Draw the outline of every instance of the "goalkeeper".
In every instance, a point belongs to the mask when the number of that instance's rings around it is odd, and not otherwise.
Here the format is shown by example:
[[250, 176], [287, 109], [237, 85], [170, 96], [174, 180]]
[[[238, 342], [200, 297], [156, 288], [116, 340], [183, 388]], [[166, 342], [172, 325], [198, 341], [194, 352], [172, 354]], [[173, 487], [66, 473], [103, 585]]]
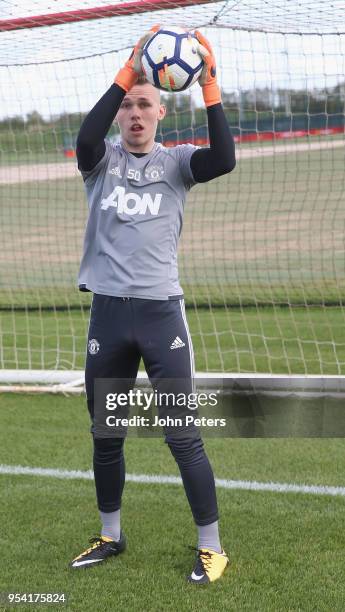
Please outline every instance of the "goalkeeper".
[[[71, 568], [82, 568], [95, 565], [122, 552], [127, 544], [120, 524], [121, 500], [125, 481], [124, 436], [111, 438], [97, 437], [94, 430], [94, 381], [98, 378], [130, 379], [134, 385], [141, 357], [152, 384], [164, 379], [184, 379], [191, 392], [193, 388], [194, 366], [193, 350], [185, 312], [183, 294], [178, 278], [177, 247], [181, 230], [186, 193], [194, 184], [206, 182], [232, 171], [235, 166], [234, 142], [224, 114], [216, 74], [215, 58], [210, 44], [199, 32], [195, 32], [205, 65], [199, 80], [207, 110], [210, 147], [201, 149], [190, 144], [167, 148], [155, 142], [157, 124], [165, 115], [165, 108], [160, 102], [159, 91], [146, 81], [141, 71], [141, 58], [143, 46], [157, 30], [157, 25], [138, 42], [125, 66], [118, 72], [115, 81], [85, 118], [81, 126], [77, 141], [78, 166], [84, 181], [89, 210], [79, 277], [79, 290], [93, 292], [87, 348], [85, 375], [88, 409], [91, 417], [94, 451], [93, 462], [97, 500], [102, 526], [100, 535], [90, 540], [91, 545], [71, 562]], [[187, 432], [164, 429], [165, 439], [178, 465], [198, 533], [196, 562], [187, 580], [196, 584], [210, 583], [221, 577], [229, 561], [220, 543], [218, 524], [218, 512], [214, 476], [198, 430], [195, 426]], [[116, 145], [105, 139], [116, 116], [122, 139]]]

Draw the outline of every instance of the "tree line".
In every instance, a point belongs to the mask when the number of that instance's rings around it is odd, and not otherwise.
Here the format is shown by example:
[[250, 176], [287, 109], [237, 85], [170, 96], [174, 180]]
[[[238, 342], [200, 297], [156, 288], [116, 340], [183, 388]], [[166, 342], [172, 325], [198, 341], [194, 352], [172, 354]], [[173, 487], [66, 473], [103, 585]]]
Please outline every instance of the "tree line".
[[[329, 115], [345, 115], [345, 81], [332, 88], [322, 89], [314, 89], [309, 92], [302, 90], [259, 88], [237, 92], [222, 92], [222, 99], [226, 114], [230, 124], [236, 125], [244, 121], [251, 121], [260, 114], [262, 119], [273, 115], [283, 115], [287, 116], [299, 114], [312, 115], [320, 114]], [[0, 120], [0, 131], [7, 131], [32, 131], [52, 129], [58, 132], [68, 130], [72, 133], [76, 133], [86, 113], [65, 113], [46, 119], [42, 117], [38, 111], [34, 110], [25, 116], [16, 116]], [[183, 127], [203, 125], [206, 119], [205, 110], [203, 106], [195, 106], [192, 98], [187, 92], [173, 95], [162, 95], [161, 99], [167, 108], [167, 116], [164, 121], [164, 128], [169, 129], [183, 129]]]

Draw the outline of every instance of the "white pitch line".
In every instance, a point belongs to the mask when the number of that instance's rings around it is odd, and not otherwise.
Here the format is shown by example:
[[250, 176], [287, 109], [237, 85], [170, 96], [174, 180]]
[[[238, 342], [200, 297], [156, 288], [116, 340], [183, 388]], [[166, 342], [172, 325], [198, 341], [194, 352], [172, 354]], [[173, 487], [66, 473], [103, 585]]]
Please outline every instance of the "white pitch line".
[[[300, 493], [304, 494], [338, 496], [345, 497], [345, 487], [333, 486], [311, 485], [304, 485], [273, 482], [263, 482], [239, 480], [215, 479], [217, 488], [223, 489], [276, 492], [281, 493]], [[6, 465], [0, 464], [0, 474], [40, 476], [57, 478], [62, 479], [72, 479], [93, 480], [93, 474], [91, 470], [87, 471], [69, 470], [47, 468], [29, 467], [17, 465]], [[181, 477], [160, 475], [130, 474], [126, 474], [126, 481], [149, 484], [175, 484], [182, 485]]]

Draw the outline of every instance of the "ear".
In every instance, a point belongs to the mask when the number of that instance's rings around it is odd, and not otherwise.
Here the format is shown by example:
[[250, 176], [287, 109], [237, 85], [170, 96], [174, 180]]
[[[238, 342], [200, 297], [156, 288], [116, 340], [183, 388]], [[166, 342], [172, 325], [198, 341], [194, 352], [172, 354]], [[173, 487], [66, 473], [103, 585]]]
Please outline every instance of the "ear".
[[158, 120], [161, 121], [166, 115], [166, 106], [164, 104], [160, 104], [160, 106], [158, 116]]

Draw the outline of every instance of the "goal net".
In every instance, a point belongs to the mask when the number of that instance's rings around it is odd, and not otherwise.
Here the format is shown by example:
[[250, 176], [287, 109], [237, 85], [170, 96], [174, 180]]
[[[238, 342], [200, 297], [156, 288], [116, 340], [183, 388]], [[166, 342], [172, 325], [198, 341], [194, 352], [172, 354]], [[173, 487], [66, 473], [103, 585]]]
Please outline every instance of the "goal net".
[[[193, 188], [188, 196], [179, 253], [179, 270], [199, 372], [341, 375], [345, 372], [345, 314], [343, 306], [345, 283], [344, 235], [345, 221], [344, 190], [345, 32], [342, 1], [297, 0], [179, 1], [162, 0], [117, 2], [104, 7], [104, 2], [43, 1], [22, 2], [18, 0], [1, 3], [0, 28], [0, 226], [2, 247], [0, 253], [0, 366], [4, 373], [15, 370], [81, 371], [84, 365], [86, 336], [91, 296], [78, 292], [77, 277], [87, 213], [83, 184], [76, 167], [75, 141], [82, 119], [106, 90], [138, 37], [157, 22], [201, 29], [214, 47], [226, 115], [236, 141], [237, 167], [231, 174]], [[184, 93], [162, 95], [168, 111], [157, 136], [167, 147], [186, 142], [208, 145], [207, 121], [198, 83]], [[114, 126], [109, 135], [114, 140], [118, 135]]]

